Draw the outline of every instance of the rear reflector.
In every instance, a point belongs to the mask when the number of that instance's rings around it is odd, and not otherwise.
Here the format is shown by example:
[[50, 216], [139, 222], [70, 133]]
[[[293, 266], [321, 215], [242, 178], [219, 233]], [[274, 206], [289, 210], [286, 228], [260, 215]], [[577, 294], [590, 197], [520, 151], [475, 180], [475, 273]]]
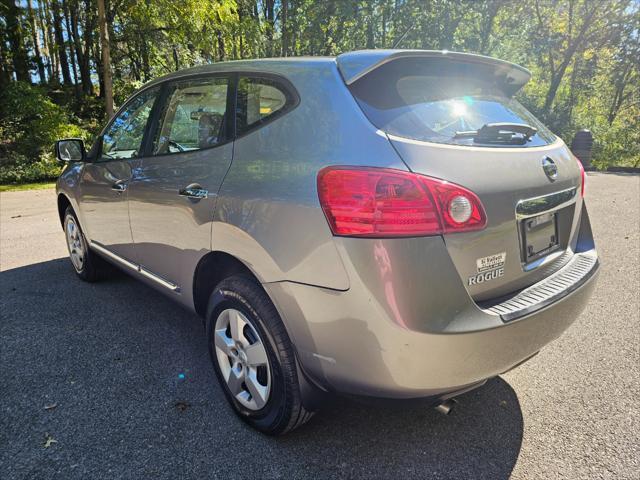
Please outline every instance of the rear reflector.
[[426, 236], [483, 229], [486, 224], [486, 216], [480, 200], [474, 193], [463, 187], [441, 180], [398, 170], [364, 167], [327, 167], [318, 173], [318, 191], [320, 202], [333, 234], [341, 236], [374, 237], [401, 237]]

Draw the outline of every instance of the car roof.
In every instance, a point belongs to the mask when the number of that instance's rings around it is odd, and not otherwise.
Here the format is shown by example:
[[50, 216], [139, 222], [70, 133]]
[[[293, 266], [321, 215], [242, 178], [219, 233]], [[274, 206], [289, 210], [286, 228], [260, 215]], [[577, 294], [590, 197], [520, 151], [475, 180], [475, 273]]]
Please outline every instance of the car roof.
[[192, 67], [176, 71], [155, 79], [144, 86], [146, 87], [159, 83], [176, 79], [183, 77], [210, 73], [257, 72], [262, 71], [272, 73], [284, 72], [289, 68], [295, 65], [309, 67], [325, 67], [329, 65], [335, 65], [336, 61], [336, 57], [322, 56], [299, 56], [295, 57], [282, 57], [240, 60], [226, 61]]
[[147, 83], [144, 88], [152, 86], [163, 82], [200, 74], [217, 73], [248, 72], [280, 74], [286, 76], [294, 67], [315, 68], [326, 68], [336, 65], [346, 84], [350, 85], [377, 68], [395, 59], [412, 57], [417, 58], [448, 58], [458, 61], [488, 65], [494, 68], [497, 74], [506, 76], [515, 91], [522, 87], [531, 77], [531, 73], [525, 68], [511, 62], [476, 54], [435, 50], [427, 50], [380, 49], [376, 50], [361, 50], [344, 53], [337, 56], [303, 56], [268, 58], [228, 61], [213, 63], [179, 70], [155, 79]]

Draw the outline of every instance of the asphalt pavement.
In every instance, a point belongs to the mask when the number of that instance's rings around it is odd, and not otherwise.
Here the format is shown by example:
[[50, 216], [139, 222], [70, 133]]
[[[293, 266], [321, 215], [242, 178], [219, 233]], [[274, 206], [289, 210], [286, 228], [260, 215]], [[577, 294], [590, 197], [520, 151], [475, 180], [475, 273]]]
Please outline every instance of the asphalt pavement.
[[336, 398], [301, 429], [281, 438], [269, 438], [249, 429], [234, 416], [216, 382], [208, 356], [201, 320], [151, 289], [124, 275], [98, 284], [85, 284], [76, 278], [69, 263], [55, 205], [55, 194], [52, 190], [0, 193], [0, 479], [86, 479], [323, 478], [564, 478], [639, 479], [640, 470], [640, 175], [588, 174], [587, 202], [603, 267], [596, 292], [575, 324], [559, 339], [522, 367], [491, 381], [482, 388], [459, 397], [457, 408], [446, 417], [423, 405], [367, 405]]

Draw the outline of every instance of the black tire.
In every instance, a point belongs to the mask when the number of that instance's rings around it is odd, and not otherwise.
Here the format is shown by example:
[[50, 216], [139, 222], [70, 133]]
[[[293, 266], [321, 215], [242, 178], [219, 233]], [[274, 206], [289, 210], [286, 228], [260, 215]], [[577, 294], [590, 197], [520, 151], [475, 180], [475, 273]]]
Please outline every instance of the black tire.
[[[279, 435], [284, 434], [302, 425], [312, 417], [313, 413], [304, 408], [299, 387], [296, 359], [293, 346], [275, 307], [261, 286], [248, 276], [236, 275], [223, 280], [214, 290], [210, 299], [206, 319], [206, 329], [209, 351], [216, 375], [227, 400], [241, 419], [256, 429], [268, 435]], [[266, 350], [271, 376], [271, 390], [265, 405], [259, 410], [252, 410], [247, 408], [237, 400], [231, 392], [222, 374], [215, 348], [215, 325], [219, 315], [227, 309], [234, 309], [241, 312], [258, 334]]]
[[87, 282], [96, 282], [109, 276], [113, 270], [111, 266], [103, 259], [89, 249], [87, 242], [77, 217], [72, 207], [68, 206], [65, 212], [63, 227], [65, 235], [68, 235], [67, 230], [69, 220], [72, 220], [77, 227], [79, 236], [78, 240], [82, 245], [84, 256], [81, 266], [76, 265], [71, 258], [71, 248], [67, 240], [67, 245], [70, 257], [70, 261], [74, 270], [80, 279]]

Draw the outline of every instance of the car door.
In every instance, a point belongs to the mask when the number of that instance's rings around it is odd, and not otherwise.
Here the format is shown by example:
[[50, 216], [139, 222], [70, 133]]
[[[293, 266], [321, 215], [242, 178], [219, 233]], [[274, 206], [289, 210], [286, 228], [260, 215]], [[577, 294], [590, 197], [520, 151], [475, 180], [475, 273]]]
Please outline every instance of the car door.
[[160, 91], [158, 86], [143, 91], [128, 102], [117, 114], [105, 129], [94, 149], [95, 157], [85, 164], [81, 176], [78, 191], [83, 227], [94, 248], [102, 249], [128, 260], [134, 260], [134, 246], [129, 222], [128, 199], [127, 193], [134, 169], [142, 154], [148, 120]]
[[211, 249], [211, 228], [217, 192], [232, 160], [233, 146], [228, 106], [233, 98], [231, 94], [232, 75], [207, 75], [169, 82], [164, 87], [161, 106], [157, 110], [154, 121], [156, 125], [150, 144], [150, 154], [139, 162], [129, 192], [129, 203], [132, 232], [136, 247], [136, 257], [143, 275], [169, 290], [184, 294], [182, 299], [186, 305], [191, 301], [191, 284], [198, 261]]

